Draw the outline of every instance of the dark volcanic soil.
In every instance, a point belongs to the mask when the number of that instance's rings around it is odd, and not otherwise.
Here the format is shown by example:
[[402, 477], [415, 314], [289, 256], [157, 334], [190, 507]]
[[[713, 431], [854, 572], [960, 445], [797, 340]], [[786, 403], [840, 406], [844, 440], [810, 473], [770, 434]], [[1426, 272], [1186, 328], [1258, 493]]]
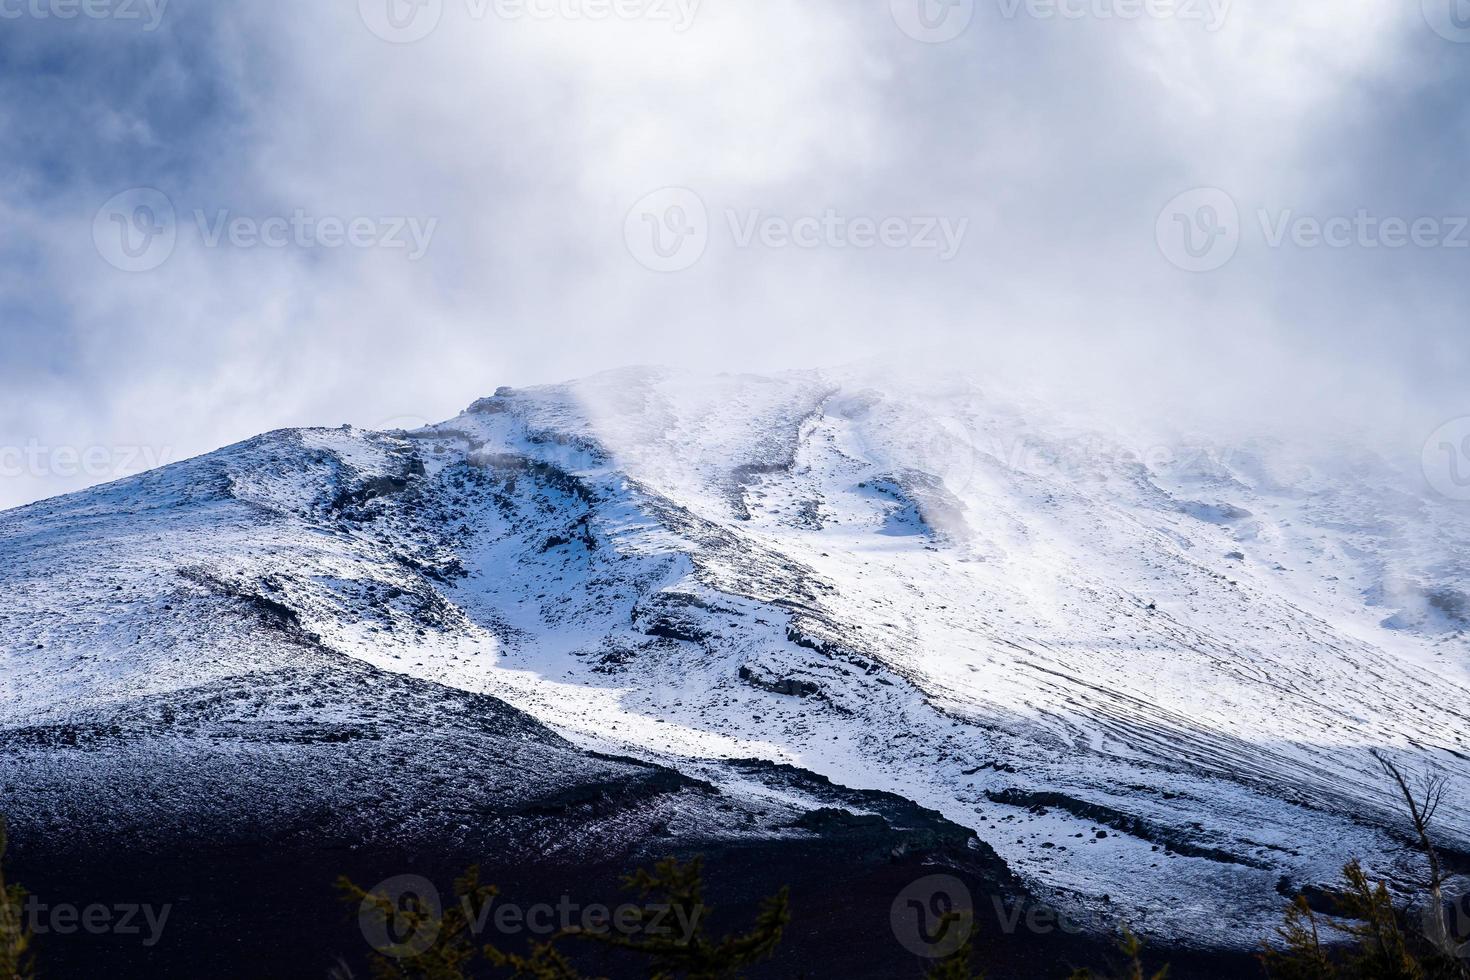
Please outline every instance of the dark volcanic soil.
[[[262, 841], [200, 846], [182, 840], [169, 854], [143, 853], [126, 848], [55, 855], [20, 842], [11, 864], [12, 878], [26, 884], [47, 906], [137, 903], [173, 906], [158, 945], [145, 949], [142, 936], [42, 934], [38, 941], [42, 978], [324, 978], [340, 957], [358, 978], [368, 976], [369, 947], [360, 929], [355, 908], [339, 899], [332, 882], [341, 873], [368, 887], [395, 875], [418, 874], [430, 879], [448, 896], [453, 879], [469, 864], [480, 862], [484, 880], [500, 886], [502, 902], [617, 906], [629, 898], [617, 883], [629, 866], [504, 865], [490, 852], [457, 844], [418, 847], [413, 853], [372, 848], [278, 848]], [[915, 881], [941, 871], [963, 880], [977, 901], [977, 963], [992, 980], [1066, 977], [1075, 966], [1106, 964], [1109, 951], [1098, 940], [1064, 934], [1004, 933], [989, 897], [998, 887], [984, 867], [925, 864], [939, 855], [872, 862], [867, 841], [841, 838], [743, 845], [708, 851], [706, 878], [710, 933], [740, 930], [752, 920], [761, 898], [789, 885], [793, 918], [777, 956], [752, 976], [775, 978], [921, 978], [929, 964], [900, 945], [889, 917], [894, 898]], [[1154, 951], [1155, 961], [1171, 960], [1174, 978], [1228, 978], [1262, 975], [1250, 956], [1204, 956]], [[588, 956], [582, 968], [615, 978], [647, 976], [627, 961]], [[509, 950], [524, 949], [526, 936], [496, 933], [493, 926], [483, 938]]]

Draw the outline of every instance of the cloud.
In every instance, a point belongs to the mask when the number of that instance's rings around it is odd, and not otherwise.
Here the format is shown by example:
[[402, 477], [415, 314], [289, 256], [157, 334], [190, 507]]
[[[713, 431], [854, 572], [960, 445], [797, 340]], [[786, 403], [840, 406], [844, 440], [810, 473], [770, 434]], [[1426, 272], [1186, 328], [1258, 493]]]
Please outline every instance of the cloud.
[[[416, 43], [394, 44], [373, 33], [374, 3], [172, 2], [154, 32], [121, 21], [16, 20], [0, 39], [0, 76], [7, 90], [0, 149], [15, 166], [0, 188], [2, 446], [149, 446], [186, 456], [275, 426], [446, 417], [498, 385], [545, 382], [635, 361], [760, 371], [905, 352], [1126, 402], [1138, 411], [1194, 411], [1244, 425], [1284, 411], [1329, 425], [1372, 423], [1401, 437], [1458, 413], [1465, 361], [1463, 252], [1268, 247], [1257, 214], [1470, 214], [1455, 161], [1463, 159], [1464, 106], [1440, 93], [1462, 91], [1469, 48], [1434, 34], [1417, 11], [1358, 1], [1320, 9], [1236, 0], [1214, 25], [1179, 16], [1122, 20], [1108, 0], [1067, 0], [1063, 17], [1036, 3], [981, 2], [958, 38], [932, 45], [905, 35], [886, 2], [753, 0], [617, 5], [635, 15], [593, 18], [597, 5], [442, 0], [436, 28]], [[1192, 275], [1168, 264], [1154, 238], [1159, 211], [1179, 192], [1203, 185], [1227, 190], [1242, 214], [1239, 254], [1216, 272]], [[98, 210], [120, 190], [156, 187], [173, 206], [178, 242], [157, 270], [130, 274], [107, 264], [92, 237]], [[640, 266], [624, 235], [633, 203], [666, 186], [691, 189], [708, 212], [708, 240], [697, 262], [672, 274]], [[372, 221], [371, 247], [208, 243], [207, 227], [222, 214], [251, 224]], [[857, 247], [867, 221], [966, 220], [960, 251], [950, 261], [914, 245]], [[0, 481], [0, 507], [96, 481], [34, 467]], [[823, 227], [813, 247], [742, 238], [737, 228], [766, 218], [787, 229]], [[423, 259], [382, 245], [395, 222], [436, 222]]]

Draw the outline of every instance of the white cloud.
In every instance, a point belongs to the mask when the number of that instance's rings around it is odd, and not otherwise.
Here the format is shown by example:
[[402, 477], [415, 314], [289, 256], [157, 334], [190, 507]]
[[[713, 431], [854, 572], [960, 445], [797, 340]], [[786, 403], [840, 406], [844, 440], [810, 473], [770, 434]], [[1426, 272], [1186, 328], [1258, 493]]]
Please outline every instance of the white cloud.
[[[172, 11], [180, 20], [138, 49], [141, 68], [80, 79], [68, 97], [93, 108], [74, 166], [58, 178], [40, 153], [0, 195], [11, 218], [0, 242], [35, 253], [35, 269], [0, 274], [0, 300], [39, 307], [19, 349], [51, 344], [58, 364], [2, 370], [16, 403], [0, 413], [0, 441], [149, 442], [190, 454], [278, 425], [446, 416], [500, 384], [534, 383], [636, 361], [756, 369], [838, 362], [895, 348], [945, 349], [948, 360], [1152, 393], [1163, 404], [1195, 399], [1225, 413], [1286, 379], [1311, 398], [1340, 378], [1372, 377], [1392, 392], [1412, 387], [1415, 358], [1368, 338], [1359, 351], [1322, 351], [1329, 321], [1348, 319], [1347, 335], [1365, 335], [1362, 258], [1243, 254], [1218, 274], [1191, 278], [1162, 260], [1152, 238], [1157, 211], [1178, 192], [1201, 183], [1229, 187], [1244, 210], [1305, 195], [1308, 179], [1330, 169], [1336, 182], [1373, 148], [1332, 143], [1342, 126], [1384, 110], [1369, 96], [1413, 87], [1412, 54], [1435, 39], [1412, 18], [1367, 1], [1306, 8], [1237, 0], [1218, 33], [1186, 23], [1008, 20], [983, 3], [967, 33], [947, 44], [919, 44], [900, 32], [884, 3], [705, 0], [684, 32], [665, 22], [474, 19], [470, 0], [447, 0], [439, 29], [417, 44], [390, 45], [368, 31], [354, 4], [256, 3]], [[917, 252], [739, 248], [724, 229], [727, 209], [793, 219], [830, 209], [863, 217], [936, 214], [970, 221], [962, 253], [949, 264]], [[424, 261], [383, 250], [207, 249], [189, 231], [194, 208], [250, 215], [408, 216], [439, 221]], [[128, 276], [100, 263], [89, 238], [94, 210], [120, 188], [146, 182], [170, 193], [184, 231], [176, 252], [158, 272]], [[634, 262], [623, 240], [624, 215], [639, 197], [667, 185], [693, 187], [711, 208], [710, 247], [691, 270], [659, 276]], [[45, 476], [0, 485], [0, 507], [77, 485]], [[1428, 336], [1455, 306], [1417, 291]], [[41, 125], [61, 107], [40, 101], [13, 132]], [[1291, 288], [1322, 291], [1309, 317]]]

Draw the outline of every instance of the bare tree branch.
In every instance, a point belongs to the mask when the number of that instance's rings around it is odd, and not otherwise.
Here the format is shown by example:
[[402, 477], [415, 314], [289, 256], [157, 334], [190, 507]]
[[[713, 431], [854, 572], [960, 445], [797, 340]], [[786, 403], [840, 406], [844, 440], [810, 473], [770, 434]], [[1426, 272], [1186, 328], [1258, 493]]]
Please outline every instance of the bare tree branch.
[[[1430, 941], [1454, 961], [1461, 953], [1458, 944], [1453, 940], [1445, 915], [1443, 887], [1447, 879], [1430, 836], [1430, 828], [1434, 817], [1444, 799], [1449, 780], [1442, 774], [1427, 772], [1412, 779], [1382, 752], [1373, 749], [1372, 754], [1397, 786], [1408, 809], [1411, 820], [1430, 865], [1429, 901], [1434, 913]], [[1470, 970], [1461, 960], [1457, 965], [1460, 977], [1470, 976]]]
[[1445, 879], [1439, 857], [1432, 843], [1429, 832], [1434, 817], [1443, 799], [1447, 786], [1447, 778], [1441, 775], [1427, 773], [1414, 780], [1417, 784], [1417, 793], [1409, 778], [1396, 764], [1380, 751], [1374, 749], [1372, 753], [1386, 774], [1394, 780], [1408, 809], [1412, 824], [1429, 861], [1431, 873], [1430, 888], [1438, 897]]

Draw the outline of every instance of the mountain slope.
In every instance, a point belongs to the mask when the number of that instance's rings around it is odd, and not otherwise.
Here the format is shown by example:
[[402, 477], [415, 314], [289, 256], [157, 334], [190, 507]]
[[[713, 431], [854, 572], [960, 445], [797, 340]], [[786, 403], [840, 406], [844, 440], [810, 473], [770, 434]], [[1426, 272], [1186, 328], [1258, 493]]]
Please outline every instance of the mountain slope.
[[[249, 717], [211, 710], [209, 723], [265, 732], [292, 719], [282, 705], [315, 701], [312, 725], [355, 725], [392, 705], [363, 706], [343, 689], [354, 676], [417, 686], [412, 700], [430, 714], [506, 714], [508, 730], [561, 752], [631, 755], [748, 801], [784, 794], [728, 760], [785, 762], [845, 786], [897, 794], [977, 832], [1031, 888], [1102, 929], [1121, 918], [1171, 942], [1253, 943], [1278, 916], [1282, 891], [1329, 879], [1354, 854], [1399, 878], [1416, 873], [1371, 749], [1467, 776], [1470, 688], [1462, 631], [1464, 517], [1417, 492], [1385, 462], [1341, 455], [1314, 466], [1268, 442], [1227, 449], [1185, 441], [1130, 443], [960, 380], [901, 382], [822, 372], [712, 379], [633, 369], [556, 387], [497, 393], [451, 421], [412, 432], [282, 431], [121, 483], [0, 515], [1, 726], [7, 735], [149, 714], [155, 702], [230, 703], [291, 684]], [[1470, 850], [1470, 810], [1459, 801], [1440, 815], [1446, 846]], [[543, 759], [512, 771], [568, 771]]]

